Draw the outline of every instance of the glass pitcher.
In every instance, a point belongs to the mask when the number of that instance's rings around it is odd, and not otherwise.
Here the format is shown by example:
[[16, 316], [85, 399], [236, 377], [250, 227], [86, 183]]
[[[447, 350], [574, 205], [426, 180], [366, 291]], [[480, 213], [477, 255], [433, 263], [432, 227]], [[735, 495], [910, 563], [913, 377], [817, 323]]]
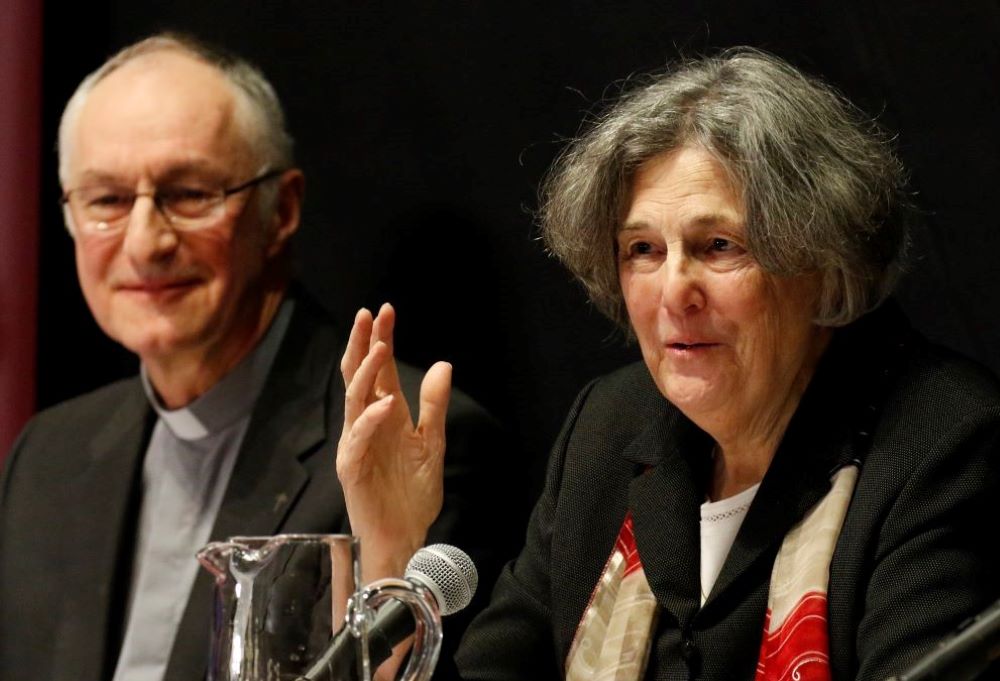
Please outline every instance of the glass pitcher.
[[[325, 681], [370, 681], [375, 668], [388, 654], [390, 649], [372, 650], [368, 632], [375, 611], [388, 600], [400, 600], [410, 607], [417, 622], [412, 652], [403, 678], [409, 681], [429, 680], [440, 651], [441, 627], [437, 604], [425, 587], [403, 579], [384, 579], [360, 589], [359, 539], [348, 535], [287, 535], [268, 537], [234, 537], [228, 541], [211, 543], [198, 553], [198, 561], [214, 575], [216, 586], [208, 680], [213, 681], [294, 681], [310, 671]], [[319, 662], [323, 670], [313, 669], [324, 655], [330, 662]]]

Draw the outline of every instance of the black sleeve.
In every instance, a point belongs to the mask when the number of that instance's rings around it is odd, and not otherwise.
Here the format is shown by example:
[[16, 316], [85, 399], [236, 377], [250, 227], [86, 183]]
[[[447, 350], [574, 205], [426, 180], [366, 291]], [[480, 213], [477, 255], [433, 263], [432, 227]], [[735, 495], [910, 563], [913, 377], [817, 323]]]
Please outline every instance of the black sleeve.
[[446, 543], [460, 548], [472, 558], [479, 574], [479, 586], [471, 604], [462, 611], [444, 618], [442, 650], [434, 676], [435, 681], [453, 681], [459, 678], [454, 662], [455, 653], [469, 622], [487, 605], [490, 590], [504, 563], [516, 554], [522, 538], [531, 502], [518, 492], [516, 477], [521, 471], [507, 435], [496, 420], [468, 396], [457, 391], [452, 395], [446, 422], [446, 446], [442, 511], [428, 531], [427, 544]]
[[590, 387], [587, 387], [577, 399], [550, 456], [545, 485], [530, 517], [524, 545], [516, 559], [505, 566], [493, 590], [489, 607], [475, 618], [462, 641], [456, 657], [456, 665], [463, 680], [520, 681], [527, 679], [562, 679], [561, 661], [557, 659], [552, 622], [550, 567], [553, 526], [562, 485], [567, 446], [577, 418]]
[[864, 607], [856, 631], [857, 679], [879, 680], [901, 672], [948, 634], [965, 618], [977, 613], [1000, 597], [997, 502], [1000, 497], [997, 468], [1000, 463], [1000, 417], [991, 410], [970, 415], [949, 432], [938, 433], [937, 441], [929, 443], [920, 464], [906, 480], [882, 522], [874, 545], [870, 578], [863, 593]]

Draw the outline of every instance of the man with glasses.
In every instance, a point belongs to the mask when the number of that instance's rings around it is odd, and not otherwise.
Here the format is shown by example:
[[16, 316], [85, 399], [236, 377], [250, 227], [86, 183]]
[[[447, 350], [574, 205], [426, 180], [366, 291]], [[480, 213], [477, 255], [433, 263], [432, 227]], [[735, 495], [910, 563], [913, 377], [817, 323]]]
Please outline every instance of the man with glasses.
[[[79, 280], [89, 308], [105, 333], [140, 357], [142, 373], [41, 413], [29, 424], [11, 453], [0, 494], [0, 679], [153, 681], [204, 677], [213, 604], [209, 576], [200, 573], [193, 555], [205, 542], [237, 535], [350, 531], [333, 458], [343, 419], [344, 388], [336, 367], [347, 340], [308, 297], [290, 284], [289, 240], [298, 227], [305, 180], [292, 159], [292, 145], [275, 92], [259, 71], [242, 60], [180, 37], [163, 35], [127, 47], [84, 80], [65, 108], [58, 135], [65, 222], [74, 241]], [[489, 418], [468, 398], [453, 394], [448, 412], [449, 461], [444, 465], [452, 486], [433, 539], [469, 545], [462, 532], [492, 543], [500, 537], [480, 522], [488, 501], [464, 455], [475, 438], [475, 461], [488, 462], [497, 439]], [[419, 372], [401, 365], [384, 383], [407, 419], [418, 394], [423, 420], [409, 433], [420, 446], [443, 450], [450, 365], [433, 366], [421, 390]], [[369, 327], [373, 342], [391, 342], [393, 312], [387, 307]]]

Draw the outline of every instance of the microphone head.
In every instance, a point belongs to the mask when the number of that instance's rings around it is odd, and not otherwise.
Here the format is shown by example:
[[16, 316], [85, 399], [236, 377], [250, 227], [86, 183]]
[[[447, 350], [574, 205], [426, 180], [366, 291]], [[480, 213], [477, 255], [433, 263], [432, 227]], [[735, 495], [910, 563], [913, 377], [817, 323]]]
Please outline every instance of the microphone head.
[[465, 552], [453, 546], [445, 544], [436, 544], [422, 548], [409, 560], [404, 577], [418, 582], [430, 590], [436, 599], [442, 616], [450, 615], [468, 606], [472, 599], [478, 584], [478, 573], [472, 560]]

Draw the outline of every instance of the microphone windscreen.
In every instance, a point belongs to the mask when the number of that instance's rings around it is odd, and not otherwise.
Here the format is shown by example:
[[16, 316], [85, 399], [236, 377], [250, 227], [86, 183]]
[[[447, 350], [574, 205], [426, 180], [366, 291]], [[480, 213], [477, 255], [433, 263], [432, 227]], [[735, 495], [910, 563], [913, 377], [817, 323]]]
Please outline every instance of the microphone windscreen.
[[466, 553], [456, 547], [445, 544], [435, 544], [423, 548], [415, 553], [407, 565], [405, 577], [419, 582], [431, 591], [436, 599], [442, 616], [446, 616], [461, 610], [470, 604], [478, 584], [478, 573], [472, 560]]

